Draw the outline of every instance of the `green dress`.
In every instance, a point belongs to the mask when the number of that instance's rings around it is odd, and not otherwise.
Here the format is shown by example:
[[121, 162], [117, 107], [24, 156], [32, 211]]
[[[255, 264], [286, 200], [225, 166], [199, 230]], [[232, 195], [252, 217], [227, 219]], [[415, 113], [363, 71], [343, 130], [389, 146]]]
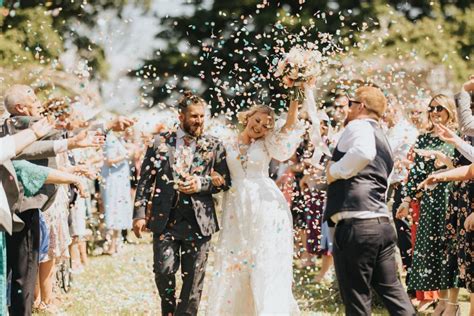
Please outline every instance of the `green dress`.
[[[33, 164], [27, 161], [22, 160], [20, 161], [12, 161], [18, 179], [21, 183], [24, 191], [25, 196], [32, 196], [37, 193], [39, 189], [43, 186], [48, 176], [50, 170], [49, 168]], [[7, 315], [7, 295], [6, 291], [7, 287], [6, 246], [5, 233], [0, 231], [0, 316]]]
[[[406, 189], [406, 194], [412, 198], [420, 201], [420, 214], [413, 255], [413, 260], [408, 283], [408, 290], [430, 291], [448, 288], [448, 277], [446, 271], [446, 259], [444, 255], [445, 218], [448, 206], [449, 196], [451, 187], [451, 183], [439, 183], [433, 190], [419, 191], [417, 189], [418, 185], [432, 173], [438, 170], [435, 166], [435, 160], [423, 157], [416, 153], [412, 169], [411, 167]], [[453, 157], [454, 153], [454, 147], [444, 142], [437, 137], [429, 133], [419, 135], [415, 145], [415, 149], [421, 149], [441, 151], [449, 157]]]

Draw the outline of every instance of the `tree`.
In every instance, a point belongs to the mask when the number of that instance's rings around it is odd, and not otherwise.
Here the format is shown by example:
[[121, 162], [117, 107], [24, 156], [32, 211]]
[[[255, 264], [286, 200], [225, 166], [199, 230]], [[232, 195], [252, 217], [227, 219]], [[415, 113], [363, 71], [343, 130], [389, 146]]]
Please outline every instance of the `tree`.
[[[133, 74], [143, 79], [144, 95], [152, 98], [155, 104], [171, 97], [178, 91], [189, 88], [195, 89], [210, 101], [214, 112], [229, 111], [233, 112], [253, 102], [267, 102], [278, 108], [284, 106], [283, 90], [269, 73], [273, 60], [281, 54], [282, 50], [304, 41], [319, 41], [321, 50], [327, 48], [331, 43], [322, 43], [326, 32], [332, 37], [331, 42], [345, 47], [347, 52], [355, 51], [359, 58], [371, 56], [377, 47], [384, 47], [384, 53], [394, 49], [392, 45], [398, 45], [400, 34], [393, 32], [381, 42], [370, 42], [370, 34], [380, 32], [389, 11], [398, 12], [397, 17], [406, 29], [405, 34], [409, 38], [418, 23], [435, 20], [440, 16], [447, 16], [453, 6], [442, 3], [437, 10], [430, 6], [428, 1], [417, 1], [411, 6], [406, 6], [406, 1], [390, 1], [391, 5], [378, 1], [308, 1], [301, 5], [296, 1], [267, 1], [245, 0], [243, 1], [216, 1], [208, 8], [203, 8], [200, 1], [195, 1], [189, 4], [196, 11], [191, 15], [165, 18], [161, 20], [164, 30], [156, 36], [166, 42], [166, 47], [155, 52], [155, 58], [146, 61], [145, 65]], [[447, 27], [444, 34], [439, 35], [439, 41], [457, 34], [461, 39], [458, 45], [452, 48], [465, 57], [472, 52], [472, 36], [461, 26], [457, 28]], [[456, 9], [467, 16], [473, 12], [468, 1], [456, 1]], [[458, 78], [462, 77], [461, 67], [456, 67], [455, 71]], [[414, 46], [419, 42], [421, 38], [415, 38]], [[466, 66], [468, 61], [458, 64]], [[466, 21], [466, 26], [473, 22]]]
[[[130, 0], [112, 0], [108, 1], [94, 0], [89, 1], [83, 0], [52, 0], [47, 1], [35, 0], [23, 0], [19, 1], [7, 0], [0, 10], [4, 13], [0, 16], [0, 27], [2, 34], [0, 38], [0, 65], [7, 66], [14, 68], [33, 63], [38, 63], [55, 67], [60, 67], [56, 60], [64, 50], [65, 41], [70, 41], [77, 49], [77, 54], [88, 63], [89, 69], [93, 76], [106, 76], [107, 66], [103, 48], [78, 30], [85, 28], [92, 29], [97, 21], [96, 18], [99, 12], [109, 9], [116, 9], [119, 16], [122, 9]], [[136, 4], [144, 6], [148, 5], [148, 0], [135, 0]]]

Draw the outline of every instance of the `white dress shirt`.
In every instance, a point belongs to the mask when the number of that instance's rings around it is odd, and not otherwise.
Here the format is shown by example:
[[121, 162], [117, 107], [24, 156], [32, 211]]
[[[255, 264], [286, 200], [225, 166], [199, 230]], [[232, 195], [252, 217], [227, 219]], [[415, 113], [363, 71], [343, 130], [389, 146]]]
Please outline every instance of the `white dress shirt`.
[[[189, 173], [192, 165], [196, 148], [196, 141], [193, 137], [188, 146], [186, 146], [184, 138], [188, 135], [180, 126], [176, 133], [176, 151], [175, 166], [173, 166], [176, 172], [180, 169], [185, 169], [180, 172], [186, 171], [184, 172]], [[202, 184], [199, 177], [195, 177], [197, 181], [197, 191], [200, 192]]]
[[456, 149], [466, 158], [471, 162], [474, 163], [474, 147], [472, 146], [468, 143], [461, 139], [461, 141], [460, 143], [456, 145]]
[[[337, 145], [337, 150], [346, 154], [340, 160], [332, 164], [330, 168], [330, 174], [335, 180], [340, 179], [348, 179], [355, 176], [369, 164], [375, 157], [377, 152], [375, 139], [374, 130], [370, 122], [378, 122], [372, 119], [357, 119], [348, 123], [341, 136]], [[341, 212], [337, 213], [330, 218], [336, 225], [341, 219], [356, 218], [364, 219], [388, 216], [388, 212], [385, 214], [362, 210], [355, 212]]]
[[[16, 153], [16, 147], [12, 136], [6, 136], [1, 138], [0, 139], [0, 164], [14, 157]], [[10, 210], [7, 197], [4, 190], [3, 185], [1, 180], [0, 182], [0, 211], [10, 213]]]
[[376, 156], [376, 148], [374, 130], [369, 121], [377, 122], [372, 119], [358, 119], [352, 121], [347, 125], [342, 134], [337, 145], [337, 150], [346, 154], [337, 162], [332, 164], [330, 168], [331, 176], [335, 179], [348, 179], [354, 176], [367, 166]]

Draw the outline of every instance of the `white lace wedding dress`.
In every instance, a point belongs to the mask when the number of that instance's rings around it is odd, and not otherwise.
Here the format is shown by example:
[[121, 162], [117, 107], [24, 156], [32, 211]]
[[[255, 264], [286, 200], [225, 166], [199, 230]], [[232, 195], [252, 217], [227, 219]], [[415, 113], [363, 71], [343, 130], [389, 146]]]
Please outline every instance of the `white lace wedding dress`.
[[283, 161], [291, 157], [302, 140], [303, 127], [299, 126], [286, 134], [275, 132], [263, 139], [256, 141], [250, 145], [245, 156], [241, 157], [236, 137], [226, 144], [227, 160], [231, 175], [232, 188], [224, 194], [222, 227], [216, 250], [216, 259], [212, 275], [212, 281], [208, 299], [207, 315], [296, 315], [300, 313], [292, 292], [293, 272], [292, 266], [293, 250], [293, 238], [292, 217], [287, 202], [277, 186], [269, 176], [269, 164], [272, 158]]

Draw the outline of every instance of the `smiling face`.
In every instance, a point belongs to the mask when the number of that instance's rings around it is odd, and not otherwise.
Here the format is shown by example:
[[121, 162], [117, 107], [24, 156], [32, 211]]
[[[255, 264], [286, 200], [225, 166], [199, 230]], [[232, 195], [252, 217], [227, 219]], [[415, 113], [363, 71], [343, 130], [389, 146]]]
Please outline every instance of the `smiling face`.
[[196, 104], [189, 105], [186, 110], [180, 113], [179, 118], [181, 125], [182, 129], [187, 133], [193, 136], [198, 137], [202, 135], [204, 127], [205, 112], [205, 108], [204, 104], [200, 103], [194, 103]]
[[431, 122], [435, 124], [439, 124], [446, 125], [450, 119], [449, 112], [435, 100], [430, 104], [428, 111], [429, 111], [429, 117]]
[[271, 129], [273, 125], [273, 119], [268, 113], [257, 111], [247, 118], [247, 124], [245, 128], [245, 131], [250, 138], [254, 139], [258, 139], [266, 136]]
[[44, 110], [44, 109], [40, 101], [36, 95], [33, 89], [26, 86], [18, 92], [21, 95], [15, 107], [16, 111], [14, 114], [39, 117]]

